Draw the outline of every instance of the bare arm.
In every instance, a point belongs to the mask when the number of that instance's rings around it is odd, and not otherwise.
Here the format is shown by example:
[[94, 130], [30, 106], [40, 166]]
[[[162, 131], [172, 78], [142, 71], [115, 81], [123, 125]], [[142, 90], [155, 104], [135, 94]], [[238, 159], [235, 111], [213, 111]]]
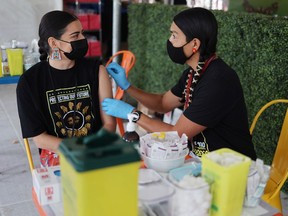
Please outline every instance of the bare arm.
[[[175, 125], [171, 125], [158, 120], [153, 119], [143, 114], [142, 114], [140, 119], [137, 123], [144, 129], [149, 132], [177, 131], [180, 137], [184, 132], [188, 137], [190, 139], [201, 132], [206, 129], [206, 127], [198, 124], [188, 119], [182, 114], [179, 119]], [[131, 85], [126, 91], [139, 102], [150, 109], [159, 112], [165, 113], [172, 110], [177, 107], [181, 106], [180, 99], [173, 94], [170, 90], [163, 94], [153, 94], [145, 92]]]
[[150, 109], [161, 113], [165, 113], [172, 110], [177, 107], [181, 106], [182, 105], [179, 100], [181, 98], [176, 97], [170, 90], [163, 94], [158, 94], [148, 93], [131, 85], [126, 91], [127, 93], [135, 99], [146, 107]]
[[148, 132], [156, 132], [173, 131], [177, 131], [179, 136], [181, 136], [184, 132], [188, 137], [188, 139], [190, 139], [201, 132], [206, 129], [206, 127], [198, 124], [188, 119], [182, 114], [179, 119], [175, 125], [175, 126], [162, 122], [163, 121], [153, 119], [143, 114], [142, 114], [139, 120], [137, 123]]
[[54, 152], [56, 153], [60, 144], [62, 140], [62, 139], [52, 135], [47, 134], [47, 132], [44, 132], [32, 138], [37, 147], [43, 149], [47, 149], [49, 151]]
[[101, 65], [99, 68], [99, 97], [100, 109], [100, 113], [103, 124], [103, 128], [111, 132], [115, 132], [116, 130], [116, 121], [114, 117], [107, 115], [102, 111], [102, 107], [101, 105], [102, 101], [106, 98], [113, 98], [112, 87], [111, 81], [109, 77], [105, 67]]

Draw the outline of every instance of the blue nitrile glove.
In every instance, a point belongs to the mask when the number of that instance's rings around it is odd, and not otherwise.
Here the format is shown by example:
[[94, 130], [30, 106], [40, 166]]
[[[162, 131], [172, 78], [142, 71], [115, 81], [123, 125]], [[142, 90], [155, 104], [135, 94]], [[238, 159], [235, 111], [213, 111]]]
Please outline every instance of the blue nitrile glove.
[[123, 90], [125, 90], [129, 88], [131, 84], [130, 83], [127, 79], [125, 69], [115, 62], [111, 62], [106, 68], [108, 72], [113, 78], [118, 86]]
[[127, 114], [131, 113], [135, 108], [129, 104], [124, 102], [123, 101], [109, 98], [105, 98], [102, 103], [102, 110], [108, 115], [124, 119], [128, 119]]

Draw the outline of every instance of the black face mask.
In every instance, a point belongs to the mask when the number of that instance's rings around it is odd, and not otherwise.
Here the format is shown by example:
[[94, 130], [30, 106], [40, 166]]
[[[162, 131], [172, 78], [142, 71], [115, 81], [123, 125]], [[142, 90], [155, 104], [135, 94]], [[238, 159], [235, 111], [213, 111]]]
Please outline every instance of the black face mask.
[[178, 47], [174, 47], [170, 41], [168, 39], [167, 42], [167, 51], [169, 56], [172, 61], [178, 64], [182, 64], [183, 65], [187, 60], [191, 58], [194, 53], [192, 53], [192, 55], [188, 57], [186, 57], [186, 56], [183, 49], [185, 45], [187, 45], [190, 41], [183, 45], [184, 46]]
[[88, 50], [88, 43], [86, 38], [78, 40], [69, 42], [67, 41], [61, 40], [61, 41], [72, 44], [71, 45], [72, 49], [73, 50], [69, 53], [65, 52], [62, 50], [64, 53], [64, 54], [68, 59], [73, 60], [81, 58], [85, 56]]

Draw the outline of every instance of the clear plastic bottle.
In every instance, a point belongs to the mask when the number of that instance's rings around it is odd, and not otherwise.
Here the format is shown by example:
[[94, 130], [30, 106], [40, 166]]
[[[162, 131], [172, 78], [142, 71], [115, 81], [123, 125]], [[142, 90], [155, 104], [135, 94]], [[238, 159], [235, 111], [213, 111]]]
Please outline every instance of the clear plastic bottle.
[[139, 143], [140, 138], [138, 133], [136, 131], [136, 123], [135, 123], [131, 120], [133, 120], [133, 115], [131, 112], [129, 115], [128, 113], [128, 118], [129, 122], [128, 122], [126, 127], [126, 131], [123, 136], [124, 137], [122, 137], [124, 141], [135, 144]]
[[39, 47], [38, 48], [38, 43], [36, 39], [33, 39], [31, 43], [31, 47], [30, 49], [25, 51], [24, 56], [24, 67], [25, 71], [26, 71], [35, 64], [41, 60], [39, 59], [40, 55], [38, 51]]

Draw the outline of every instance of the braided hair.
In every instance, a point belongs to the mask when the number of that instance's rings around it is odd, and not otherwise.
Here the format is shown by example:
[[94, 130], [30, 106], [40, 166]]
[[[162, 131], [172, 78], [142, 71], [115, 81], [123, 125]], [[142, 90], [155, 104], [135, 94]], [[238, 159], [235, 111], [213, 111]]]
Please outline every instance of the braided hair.
[[60, 38], [65, 31], [67, 26], [68, 25], [72, 22], [78, 20], [78, 18], [74, 15], [64, 11], [60, 11], [56, 10], [55, 11], [51, 11], [45, 14], [42, 18], [39, 26], [39, 30], [38, 32], [39, 36], [38, 47], [39, 45], [40, 60], [42, 61], [46, 61], [49, 55], [50, 51], [50, 47], [48, 43], [48, 39], [49, 37], [53, 37], [57, 39], [61, 39]]

